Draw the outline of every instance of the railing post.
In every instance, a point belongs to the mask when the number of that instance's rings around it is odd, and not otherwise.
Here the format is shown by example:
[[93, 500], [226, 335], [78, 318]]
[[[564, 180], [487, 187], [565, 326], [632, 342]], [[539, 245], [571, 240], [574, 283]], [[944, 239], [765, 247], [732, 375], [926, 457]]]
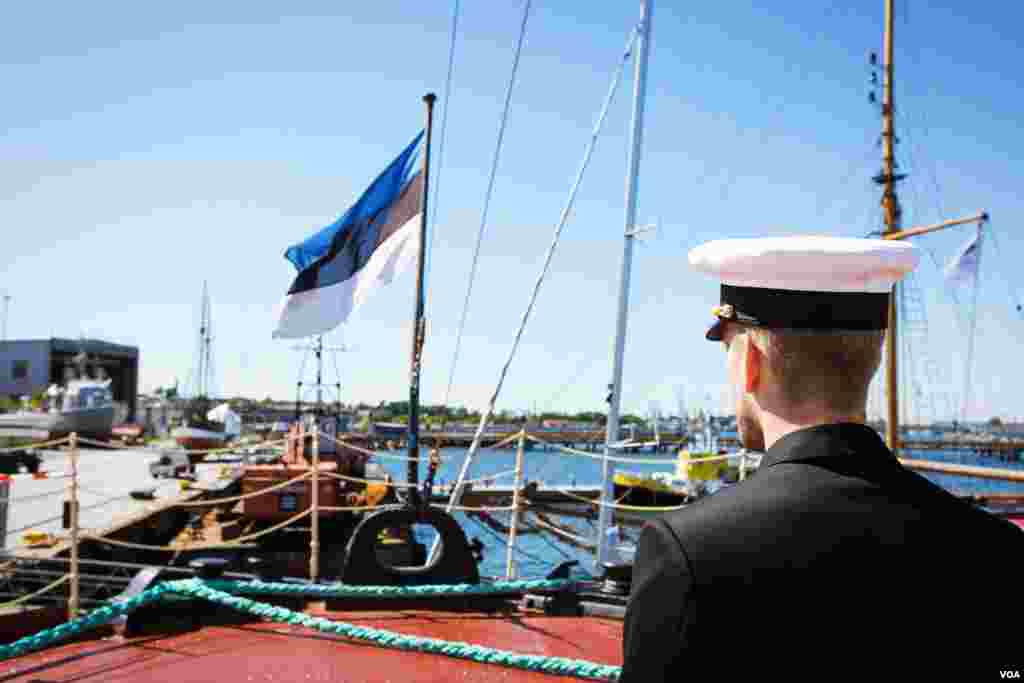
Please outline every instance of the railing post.
[[320, 462], [319, 455], [319, 426], [317, 422], [312, 435], [312, 448], [311, 507], [312, 511], [310, 553], [310, 580], [315, 583], [318, 579], [319, 569], [319, 467]]
[[517, 538], [520, 509], [520, 495], [523, 483], [523, 463], [526, 433], [525, 428], [520, 431], [516, 454], [512, 504], [513, 506], [507, 552], [506, 579], [514, 580], [517, 574], [517, 570], [514, 559], [514, 551]]
[[6, 545], [6, 541], [8, 522], [8, 514], [10, 494], [10, 487], [11, 481], [8, 475], [4, 474], [0, 474], [0, 555], [3, 555]]
[[74, 619], [78, 616], [80, 599], [79, 587], [79, 511], [78, 488], [78, 460], [79, 456], [77, 432], [72, 432], [70, 436], [71, 480], [71, 492], [70, 527], [71, 542], [70, 555], [70, 597], [68, 607], [68, 614], [69, 620]]

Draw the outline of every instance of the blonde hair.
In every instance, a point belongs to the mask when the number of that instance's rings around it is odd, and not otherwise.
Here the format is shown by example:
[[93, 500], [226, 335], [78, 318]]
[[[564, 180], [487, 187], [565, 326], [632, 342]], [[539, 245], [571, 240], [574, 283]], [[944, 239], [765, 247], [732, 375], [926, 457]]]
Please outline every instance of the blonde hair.
[[885, 331], [849, 332], [780, 330], [751, 327], [746, 330], [752, 343], [756, 345], [766, 360], [767, 371], [777, 384], [782, 399], [793, 405], [813, 403], [822, 405], [836, 412], [856, 414], [864, 413], [870, 382], [880, 366]]

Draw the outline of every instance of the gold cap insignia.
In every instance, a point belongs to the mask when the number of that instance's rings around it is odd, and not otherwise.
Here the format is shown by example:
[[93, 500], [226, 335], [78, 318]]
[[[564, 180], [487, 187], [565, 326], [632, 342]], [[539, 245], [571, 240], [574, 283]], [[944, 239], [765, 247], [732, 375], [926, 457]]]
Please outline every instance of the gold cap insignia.
[[730, 303], [713, 307], [712, 312], [713, 315], [722, 319], [734, 319], [736, 315], [734, 307]]

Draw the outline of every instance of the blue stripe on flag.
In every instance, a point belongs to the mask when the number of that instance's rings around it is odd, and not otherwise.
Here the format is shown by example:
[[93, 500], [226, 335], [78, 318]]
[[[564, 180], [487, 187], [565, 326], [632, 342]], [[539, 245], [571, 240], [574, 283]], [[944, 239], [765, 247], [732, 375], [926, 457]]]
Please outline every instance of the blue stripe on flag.
[[[376, 238], [374, 227], [381, 223], [380, 214], [388, 209], [402, 193], [406, 189], [419, 152], [424, 134], [422, 130], [411, 143], [374, 181], [354, 205], [339, 219], [302, 242], [286, 249], [285, 256], [301, 273], [313, 265], [338, 255], [348, 245], [361, 247], [364, 251], [372, 244], [371, 252], [382, 242]], [[353, 266], [361, 267], [366, 262], [357, 255], [344, 255], [343, 258], [350, 258]]]

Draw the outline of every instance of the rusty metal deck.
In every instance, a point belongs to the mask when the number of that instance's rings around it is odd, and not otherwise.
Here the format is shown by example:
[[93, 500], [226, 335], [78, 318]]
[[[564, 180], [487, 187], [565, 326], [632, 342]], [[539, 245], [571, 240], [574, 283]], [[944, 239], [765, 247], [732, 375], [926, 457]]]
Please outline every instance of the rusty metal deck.
[[[553, 681], [570, 679], [441, 656], [401, 651], [357, 643], [297, 626], [260, 621], [233, 625], [203, 626], [198, 629], [121, 639], [117, 637], [67, 644], [0, 663], [0, 682], [49, 683], [77, 681], [82, 683], [123, 681], [185, 683], [212, 681], [222, 683], [274, 681], [437, 682]], [[595, 617], [558, 617], [519, 611], [501, 614], [415, 610], [356, 612], [329, 612], [322, 609], [307, 611], [327, 618], [409, 634], [477, 644], [521, 653], [566, 657], [613, 665], [621, 665], [622, 621]]]

